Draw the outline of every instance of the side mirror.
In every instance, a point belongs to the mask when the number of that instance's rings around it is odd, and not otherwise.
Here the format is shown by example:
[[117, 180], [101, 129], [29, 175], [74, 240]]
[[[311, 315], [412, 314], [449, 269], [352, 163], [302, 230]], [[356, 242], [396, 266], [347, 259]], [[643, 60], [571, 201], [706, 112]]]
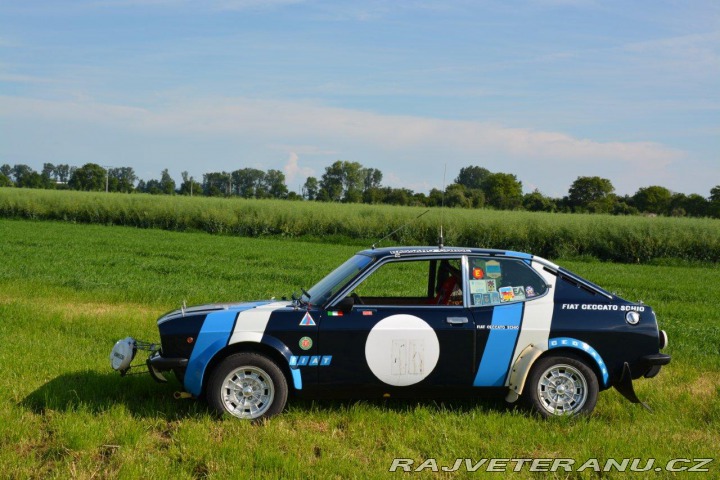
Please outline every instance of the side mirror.
[[344, 298], [336, 305], [336, 308], [344, 313], [349, 313], [352, 309], [355, 303], [354, 297], [348, 296]]

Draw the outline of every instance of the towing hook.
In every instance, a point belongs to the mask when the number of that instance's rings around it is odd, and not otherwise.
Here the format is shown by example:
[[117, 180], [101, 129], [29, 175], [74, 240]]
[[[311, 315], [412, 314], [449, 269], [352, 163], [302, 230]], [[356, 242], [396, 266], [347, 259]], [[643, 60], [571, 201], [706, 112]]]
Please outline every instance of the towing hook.
[[191, 393], [185, 392], [177, 391], [173, 393], [173, 397], [177, 400], [184, 399], [189, 399], [193, 397]]

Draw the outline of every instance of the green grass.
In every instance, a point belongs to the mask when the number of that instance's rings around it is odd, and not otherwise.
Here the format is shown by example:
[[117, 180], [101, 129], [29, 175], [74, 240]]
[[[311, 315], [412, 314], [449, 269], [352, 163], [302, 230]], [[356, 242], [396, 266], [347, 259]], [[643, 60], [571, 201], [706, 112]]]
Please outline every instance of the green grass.
[[367, 246], [404, 224], [409, 224], [388, 241], [412, 245], [436, 244], [442, 215], [445, 229], [445, 243], [475, 247], [500, 248], [531, 252], [549, 258], [576, 256], [590, 256], [604, 260], [631, 263], [646, 263], [659, 259], [675, 259], [720, 262], [720, 219], [617, 217], [602, 215], [560, 214], [486, 210], [436, 209], [416, 220], [425, 208], [269, 200], [257, 200], [116, 194], [0, 188], [0, 217], [11, 218], [57, 220], [70, 222], [154, 228], [177, 231], [201, 231], [216, 234], [251, 237], [299, 238]]
[[[413, 458], [417, 464], [430, 457], [447, 466], [457, 458], [571, 457], [581, 463], [590, 458], [655, 458], [660, 466], [671, 458], [718, 458], [720, 439], [720, 312], [716, 307], [720, 270], [717, 265], [669, 261], [662, 265], [622, 265], [592, 261], [560, 261], [562, 265], [630, 299], [641, 299], [655, 308], [661, 327], [668, 331], [673, 362], [655, 379], [636, 381], [637, 394], [654, 408], [654, 415], [628, 402], [613, 390], [602, 393], [592, 418], [542, 421], [499, 400], [290, 402], [286, 412], [262, 425], [227, 419], [215, 420], [201, 401], [171, 399], [179, 384], [156, 384], [146, 375], [121, 378], [109, 368], [108, 352], [116, 340], [130, 334], [149, 340], [157, 339], [155, 318], [187, 300], [187, 304], [278, 297], [313, 283], [358, 249], [352, 246], [278, 239], [258, 239], [50, 222], [0, 220], [0, 471], [5, 478], [355, 478], [385, 476], [394, 456]], [[558, 474], [558, 478], [593, 478], [599, 475], [590, 472]], [[424, 472], [420, 477], [447, 477], [451, 474]], [[711, 466], [711, 476], [719, 476], [718, 459]], [[536, 477], [525, 469], [517, 478]]]

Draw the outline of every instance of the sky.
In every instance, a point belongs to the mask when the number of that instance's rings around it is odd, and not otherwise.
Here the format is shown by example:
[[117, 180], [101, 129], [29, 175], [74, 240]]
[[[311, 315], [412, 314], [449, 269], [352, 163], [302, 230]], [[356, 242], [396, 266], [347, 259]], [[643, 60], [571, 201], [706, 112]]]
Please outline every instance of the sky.
[[662, 185], [676, 192], [708, 194], [720, 181], [720, 1], [648, 0], [387, 1], [219, 0], [0, 0], [0, 164], [27, 164], [40, 171], [44, 162], [79, 166], [91, 162], [110, 167], [132, 166], [141, 179], [158, 178], [165, 167], [179, 184], [182, 170], [200, 180], [203, 173], [251, 168], [284, 170], [290, 190], [298, 191], [308, 176], [319, 176], [336, 160], [354, 161], [384, 172], [383, 185], [425, 192], [452, 182], [462, 167], [473, 165], [518, 176], [526, 193], [537, 189], [547, 196], [563, 197], [577, 176], [609, 177], [619, 194], [634, 194], [641, 186]]

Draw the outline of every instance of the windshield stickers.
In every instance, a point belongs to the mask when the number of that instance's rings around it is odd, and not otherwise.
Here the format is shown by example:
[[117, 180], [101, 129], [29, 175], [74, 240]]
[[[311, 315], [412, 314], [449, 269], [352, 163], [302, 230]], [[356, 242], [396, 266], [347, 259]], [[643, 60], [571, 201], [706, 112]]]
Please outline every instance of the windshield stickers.
[[[495, 280], [470, 280], [469, 284], [472, 297], [472, 304], [476, 306], [511, 302], [524, 301], [538, 295], [531, 286], [524, 287], [522, 286], [511, 287], [513, 286], [502, 287], [495, 291]], [[580, 308], [574, 307], [570, 304], [565, 304], [564, 309]], [[588, 305], [585, 309], [591, 309]]]
[[502, 275], [500, 263], [494, 260], [486, 261], [485, 270], [485, 274], [490, 278], [494, 279], [498, 278]]
[[526, 297], [524, 288], [521, 286], [519, 287], [512, 287], [515, 300], [525, 300], [525, 296]]
[[499, 290], [502, 302], [509, 302], [514, 300], [515, 296], [514, 297], [513, 287], [501, 287]]
[[488, 292], [487, 287], [487, 282], [484, 280], [469, 280], [470, 292], [472, 294], [480, 294]]
[[299, 324], [301, 326], [316, 326], [316, 324], [309, 312], [306, 312]]
[[483, 279], [484, 275], [484, 273], [482, 269], [480, 268], [473, 268], [472, 273], [474, 279]]

